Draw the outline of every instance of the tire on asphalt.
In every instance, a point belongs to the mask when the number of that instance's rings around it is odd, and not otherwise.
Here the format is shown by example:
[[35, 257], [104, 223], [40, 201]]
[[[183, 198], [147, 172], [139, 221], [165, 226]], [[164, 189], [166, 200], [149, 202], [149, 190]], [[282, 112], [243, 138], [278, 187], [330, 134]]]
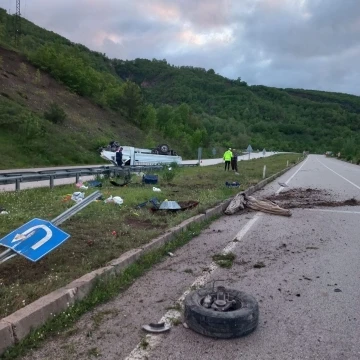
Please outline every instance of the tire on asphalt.
[[216, 338], [227, 339], [239, 337], [247, 335], [254, 331], [258, 325], [259, 315], [259, 309], [257, 301], [254, 297], [243, 292], [231, 289], [226, 289], [231, 298], [235, 299], [237, 304], [241, 304], [239, 308], [231, 311], [223, 312], [216, 311], [203, 307], [200, 302], [207, 294], [214, 294], [213, 289], [199, 289], [188, 294], [184, 301], [185, 311], [184, 317], [187, 324], [191, 329], [203, 335]]

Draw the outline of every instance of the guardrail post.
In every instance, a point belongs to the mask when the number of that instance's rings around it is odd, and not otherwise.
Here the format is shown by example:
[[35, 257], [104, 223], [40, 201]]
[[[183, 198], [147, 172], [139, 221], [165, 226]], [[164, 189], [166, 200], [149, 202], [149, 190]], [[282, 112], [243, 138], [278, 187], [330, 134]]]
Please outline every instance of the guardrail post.
[[18, 191], [20, 190], [20, 179], [16, 179], [16, 181], [15, 190]]
[[50, 175], [50, 189], [53, 189], [54, 187], [54, 176], [52, 175]]
[[76, 173], [76, 183], [80, 182], [79, 181], [79, 173]]
[[265, 179], [266, 175], [266, 165], [264, 165], [263, 172], [263, 179]]
[[287, 168], [289, 165], [289, 161], [287, 159]]

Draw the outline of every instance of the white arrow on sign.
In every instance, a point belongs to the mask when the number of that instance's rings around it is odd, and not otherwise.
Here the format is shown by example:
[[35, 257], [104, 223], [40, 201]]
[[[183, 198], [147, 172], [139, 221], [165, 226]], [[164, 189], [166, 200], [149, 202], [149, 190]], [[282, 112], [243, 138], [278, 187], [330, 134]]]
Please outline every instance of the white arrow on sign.
[[43, 229], [46, 233], [46, 235], [40, 240], [31, 247], [34, 250], [36, 250], [45, 243], [52, 237], [52, 231], [48, 226], [44, 225], [37, 225], [28, 229], [21, 234], [17, 234], [12, 241], [12, 243], [18, 241], [23, 241], [27, 239], [32, 236], [35, 232], [36, 229]]

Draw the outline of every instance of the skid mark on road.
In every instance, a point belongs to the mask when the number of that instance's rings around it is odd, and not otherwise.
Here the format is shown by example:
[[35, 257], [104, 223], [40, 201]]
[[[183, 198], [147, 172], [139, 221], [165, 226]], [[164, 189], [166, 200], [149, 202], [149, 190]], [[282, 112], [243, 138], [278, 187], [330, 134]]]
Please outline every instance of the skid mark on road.
[[[307, 162], [309, 158], [307, 158], [304, 162], [297, 170], [285, 183], [286, 184], [288, 184], [297, 174], [303, 167]], [[276, 191], [276, 195], [278, 195], [283, 189], [283, 187], [281, 187]]]
[[[144, 347], [142, 342], [138, 344], [125, 360], [141, 360], [148, 359], [150, 351], [156, 347], [164, 338], [160, 335], [147, 335], [146, 338], [147, 346]], [[186, 290], [176, 302], [182, 308], [184, 299], [194, 288], [200, 288], [210, 281], [210, 278], [213, 272], [218, 269], [218, 265], [216, 263], [212, 262], [208, 268], [206, 274], [200, 276], [192, 283], [191, 287]], [[224, 254], [231, 252], [239, 243], [258, 220], [262, 214], [257, 212], [254, 217], [246, 223], [246, 224], [221, 252]], [[173, 320], [181, 318], [181, 312], [175, 309], [171, 309], [160, 319], [159, 323], [165, 322], [167, 324], [172, 325]]]
[[335, 171], [324, 164], [324, 163], [317, 159], [317, 161], [321, 164], [326, 168], [343, 179], [355, 187], [360, 190], [360, 186], [357, 185], [346, 178]]

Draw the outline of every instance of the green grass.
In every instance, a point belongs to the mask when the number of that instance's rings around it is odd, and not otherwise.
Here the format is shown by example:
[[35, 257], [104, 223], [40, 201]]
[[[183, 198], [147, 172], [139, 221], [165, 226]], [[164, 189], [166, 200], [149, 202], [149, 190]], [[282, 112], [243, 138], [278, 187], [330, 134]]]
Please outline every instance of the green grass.
[[212, 257], [215, 263], [219, 265], [220, 267], [225, 268], [231, 268], [236, 257], [236, 255], [231, 252], [230, 253], [222, 254], [216, 254]]
[[[216, 217], [214, 217], [201, 223], [197, 223], [192, 225], [185, 231], [180, 234], [172, 241], [160, 248], [144, 255], [137, 261], [129, 266], [119, 276], [112, 276], [105, 278], [99, 278], [93, 289], [87, 297], [71, 306], [64, 312], [47, 321], [45, 325], [36, 330], [34, 330], [24, 339], [8, 350], [0, 356], [0, 360], [14, 360], [24, 355], [30, 350], [39, 348], [46, 339], [52, 338], [60, 335], [66, 336], [73, 333], [73, 326], [80, 318], [85, 313], [93, 309], [98, 305], [107, 302], [129, 287], [134, 281], [148, 271], [154, 264], [158, 263], [168, 256], [168, 251], [173, 251], [189, 242], [195, 236], [199, 235], [202, 229], [206, 228]], [[104, 317], [110, 313], [98, 312], [93, 317], [95, 327], [99, 325]], [[179, 305], [175, 304], [173, 309], [179, 309]]]
[[[0, 280], [0, 318], [4, 317], [48, 293], [95, 269], [102, 267], [128, 250], [142, 246], [175, 225], [190, 217], [203, 212], [207, 209], [236, 194], [240, 189], [229, 189], [225, 187], [225, 181], [240, 181], [242, 190], [261, 180], [263, 164], [267, 164], [267, 175], [269, 176], [285, 168], [287, 160], [291, 163], [299, 158], [296, 154], [276, 155], [270, 158], [239, 162], [240, 176], [225, 172], [222, 165], [207, 167], [180, 168], [170, 185], [161, 178], [158, 187], [162, 188], [162, 193], [154, 193], [151, 185], [145, 186], [135, 183], [141, 180], [136, 176], [131, 185], [123, 188], [113, 187], [106, 180], [101, 191], [105, 197], [119, 195], [125, 200], [123, 205], [106, 204], [102, 201], [92, 203], [78, 214], [61, 225], [62, 229], [71, 234], [71, 238], [57, 249], [36, 263], [32, 263], [19, 256], [1, 265]], [[64, 196], [78, 190], [73, 185], [56, 187], [52, 190], [48, 189], [34, 189], [17, 192], [0, 192], [0, 205], [9, 211], [9, 215], [0, 215], [0, 238], [35, 217], [51, 220], [71, 206], [73, 202], [63, 202]], [[197, 208], [177, 213], [151, 213], [148, 208], [135, 209], [134, 206], [155, 196], [160, 200], [195, 200], [201, 202]], [[94, 190], [88, 189], [85, 194], [91, 194]]]

